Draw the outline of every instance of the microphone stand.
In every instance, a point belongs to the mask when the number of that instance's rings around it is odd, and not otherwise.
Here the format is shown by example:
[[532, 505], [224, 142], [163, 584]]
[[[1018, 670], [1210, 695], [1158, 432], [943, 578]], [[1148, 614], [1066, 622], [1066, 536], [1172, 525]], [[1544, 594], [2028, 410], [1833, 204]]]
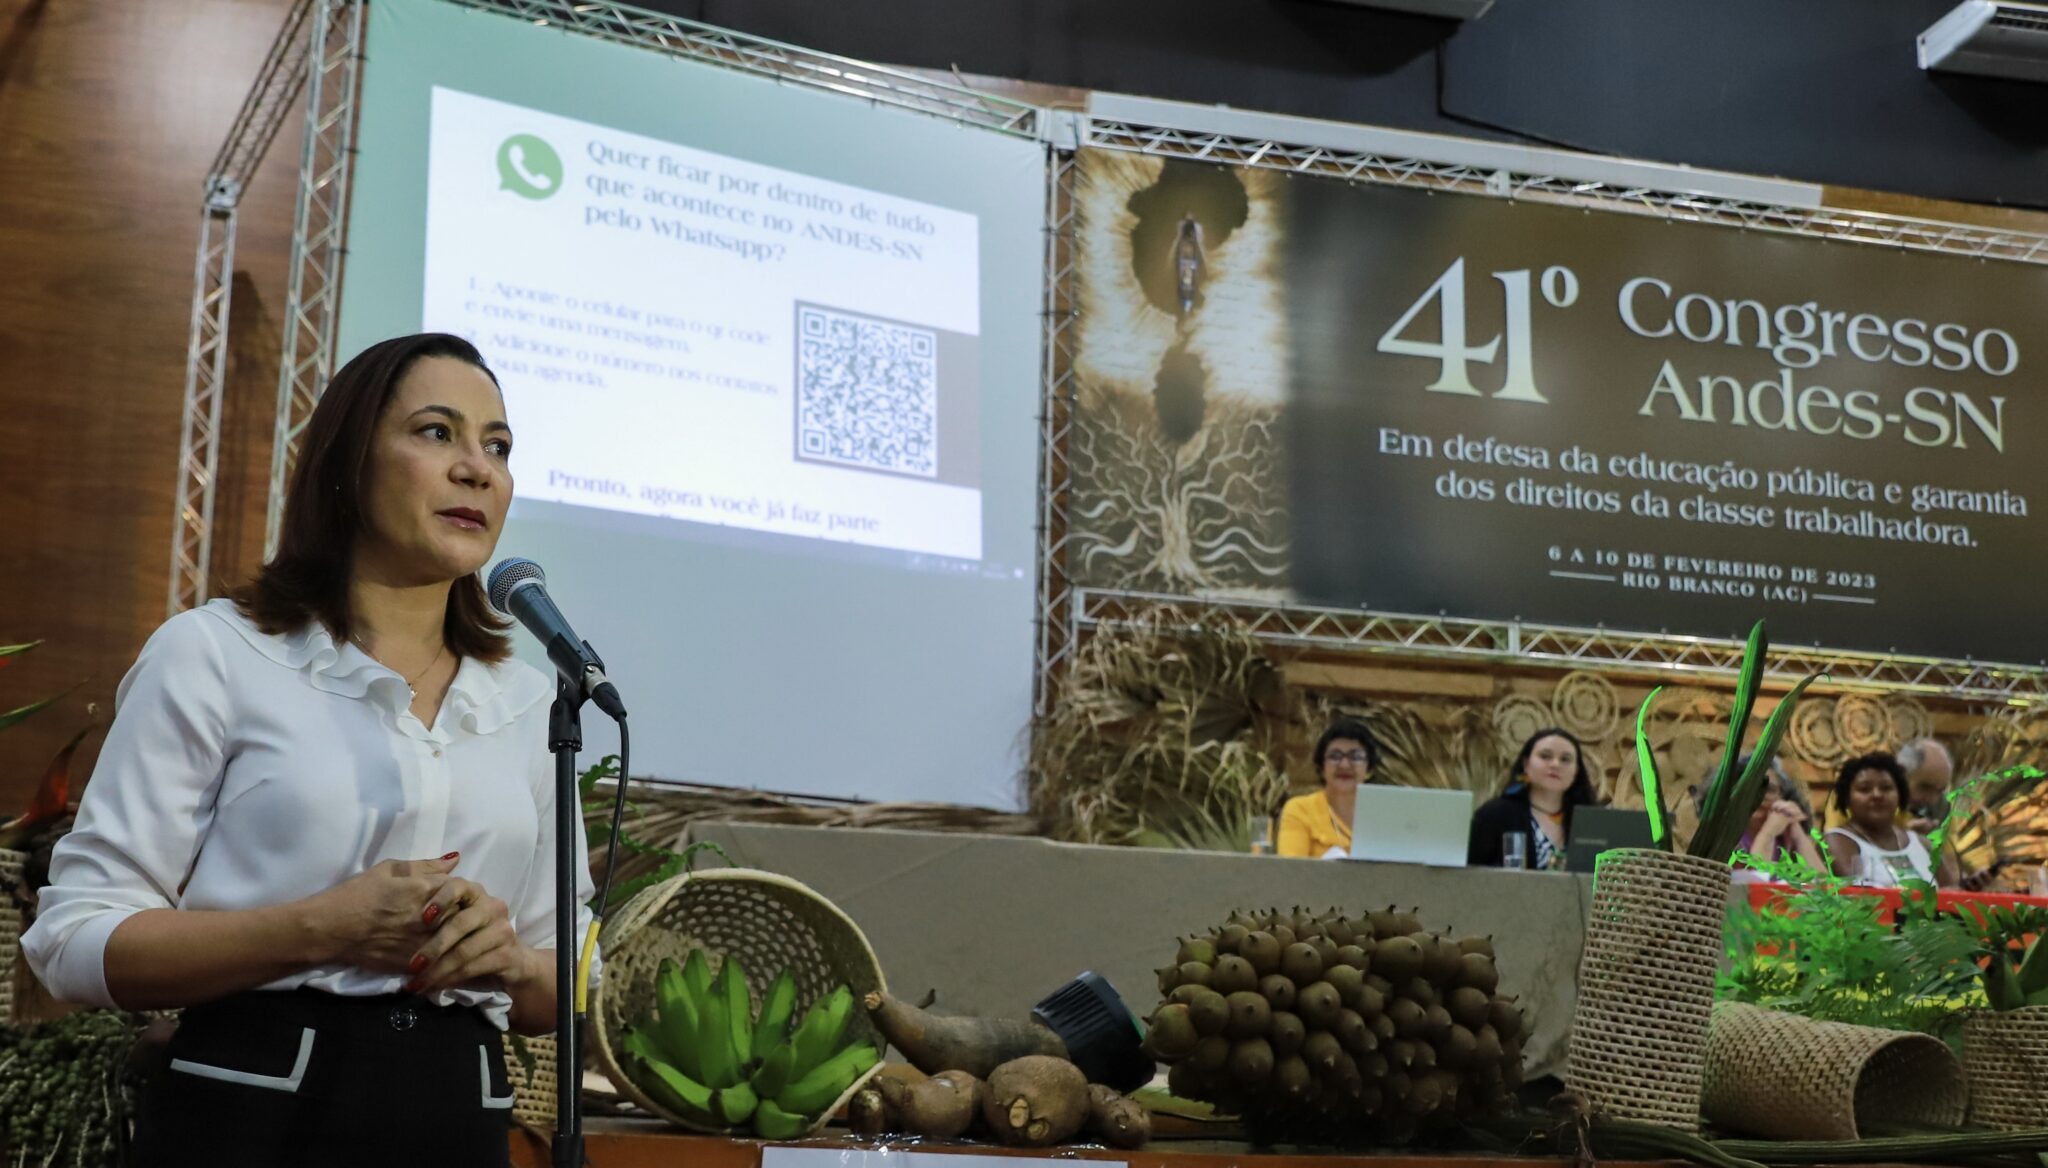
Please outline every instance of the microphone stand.
[[556, 940], [557, 1013], [556, 1037], [557, 1117], [551, 1148], [551, 1168], [583, 1168], [584, 1158], [580, 1090], [581, 1069], [580, 1022], [575, 1000], [575, 971], [582, 938], [577, 935], [576, 899], [578, 864], [588, 862], [575, 854], [581, 813], [576, 756], [582, 745], [580, 709], [586, 699], [583, 688], [558, 672], [556, 696], [550, 710], [549, 748], [555, 757], [557, 921]]

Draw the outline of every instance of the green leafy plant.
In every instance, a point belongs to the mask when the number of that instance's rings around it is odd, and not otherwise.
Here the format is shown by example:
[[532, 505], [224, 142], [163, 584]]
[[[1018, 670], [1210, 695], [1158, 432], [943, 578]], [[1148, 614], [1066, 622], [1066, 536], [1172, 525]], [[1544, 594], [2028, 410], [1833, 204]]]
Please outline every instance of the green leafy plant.
[[2048, 1006], [2048, 938], [2048, 908], [2025, 903], [2012, 905], [1967, 902], [1941, 914], [1972, 937], [1981, 955], [1980, 987], [1992, 1010], [2012, 1010], [2032, 1006]]
[[[1978, 964], [1987, 952], [1982, 942], [1958, 915], [1941, 909], [1938, 902], [1939, 888], [1921, 880], [1906, 880], [1900, 886], [1901, 904], [1896, 915], [1895, 943], [1905, 949], [1904, 965], [1916, 996], [1958, 1005], [1976, 1005], [1979, 994]], [[1866, 894], [1861, 899], [1876, 899]]]
[[[1944, 909], [1936, 887], [1924, 881], [1905, 881], [1900, 887], [1901, 902], [1892, 921], [1885, 920], [1885, 901], [1842, 878], [1814, 869], [1798, 856], [1776, 861], [1740, 853], [1736, 860], [1789, 887], [1789, 894], [1763, 909], [1745, 902], [1730, 909], [1726, 933], [1728, 960], [1718, 981], [1718, 996], [1825, 1020], [1925, 1032], [1952, 1040], [1963, 1011], [1986, 1008], [2007, 1010], [2048, 1003], [2048, 908], [2029, 904], [2007, 905], [1970, 901]], [[1825, 839], [1814, 833], [1825, 857]]]
[[1961, 1010], [1984, 1002], [1974, 977], [1981, 944], [1960, 922], [1934, 908], [1934, 888], [1924, 884], [1905, 888], [1899, 928], [1884, 920], [1885, 904], [1880, 897], [1854, 892], [1850, 881], [1816, 869], [1797, 856], [1776, 860], [1744, 854], [1736, 858], [1791, 889], [1783, 899], [1762, 909], [1746, 902], [1730, 907], [1725, 937], [1728, 959], [1717, 981], [1717, 996], [1823, 1020], [1947, 1035]]
[[[1739, 674], [1727, 739], [1718, 768], [1705, 785], [1700, 822], [1687, 849], [1688, 855], [1727, 862], [1733, 854], [1752, 812], [1761, 800], [1769, 777], [1769, 763], [1807, 686], [1824, 675], [1811, 674], [1797, 682], [1768, 718], [1746, 765], [1737, 773], [1743, 742], [1757, 694], [1768, 647], [1764, 621], [1760, 620], [1750, 630]], [[1636, 743], [1639, 771], [1656, 847], [1671, 851], [1670, 812], [1647, 733], [1647, 715], [1663, 687], [1657, 687], [1645, 698], [1637, 716]]]
[[[647, 843], [631, 835], [626, 825], [641, 812], [639, 807], [628, 799], [619, 832], [618, 850], [622, 857], [645, 857], [654, 861], [653, 869], [629, 879], [614, 881], [600, 915], [627, 902], [638, 892], [686, 871], [690, 849], [678, 853], [666, 847]], [[579, 792], [589, 845], [594, 850], [610, 843], [612, 799], [609, 795], [599, 795], [596, 789], [599, 782], [608, 779], [618, 782], [628, 781], [620, 773], [618, 755], [606, 755], [579, 775]]]

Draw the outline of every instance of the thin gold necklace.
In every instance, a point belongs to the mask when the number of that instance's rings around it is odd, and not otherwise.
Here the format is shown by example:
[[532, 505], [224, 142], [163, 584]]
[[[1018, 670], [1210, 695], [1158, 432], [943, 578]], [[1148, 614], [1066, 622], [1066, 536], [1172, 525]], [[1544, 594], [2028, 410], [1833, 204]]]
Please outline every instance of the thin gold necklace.
[[[424, 668], [405, 682], [413, 695], [417, 696], [416, 682], [436, 666], [446, 653], [445, 639], [431, 662]], [[364, 642], [359, 634], [352, 638], [360, 649], [374, 661], [388, 669], [391, 668], [374, 654]]]

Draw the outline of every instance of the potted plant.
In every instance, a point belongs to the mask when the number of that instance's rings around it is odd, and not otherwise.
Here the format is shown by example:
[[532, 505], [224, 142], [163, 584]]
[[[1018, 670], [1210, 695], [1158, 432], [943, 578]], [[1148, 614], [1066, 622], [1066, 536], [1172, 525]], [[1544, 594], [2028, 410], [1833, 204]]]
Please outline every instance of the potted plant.
[[1674, 851], [1670, 812], [1647, 733], [1647, 718], [1661, 687], [1646, 698], [1637, 717], [1637, 759], [1655, 847], [1610, 850], [1597, 861], [1565, 1080], [1586, 1105], [1609, 1116], [1691, 1130], [1698, 1128], [1704, 1057], [1730, 883], [1729, 861], [1751, 811], [1762, 796], [1769, 763], [1799, 697], [1818, 674], [1799, 681], [1770, 715], [1744, 767], [1742, 747], [1768, 650], [1765, 624], [1759, 620], [1748, 636], [1721, 764], [1705, 788], [1700, 824], [1685, 852]]
[[1971, 1092], [1970, 1115], [1973, 1122], [1997, 1128], [2048, 1128], [2048, 910], [2032, 905], [1971, 905], [1955, 911], [1953, 916], [1971, 930], [1983, 951], [1980, 979], [1986, 1007], [1966, 1012], [1962, 1027], [1963, 1061]]

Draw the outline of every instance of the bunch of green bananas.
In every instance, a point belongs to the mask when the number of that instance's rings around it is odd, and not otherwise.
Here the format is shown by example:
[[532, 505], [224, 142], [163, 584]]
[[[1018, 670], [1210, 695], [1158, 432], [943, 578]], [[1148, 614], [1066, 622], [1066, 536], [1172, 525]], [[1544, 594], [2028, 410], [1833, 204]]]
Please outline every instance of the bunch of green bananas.
[[745, 976], [737, 957], [726, 957], [714, 977], [705, 951], [694, 949], [683, 963], [664, 958], [656, 973], [656, 1011], [630, 1028], [622, 1045], [638, 1084], [675, 1113], [707, 1126], [736, 1129], [748, 1124], [761, 1139], [796, 1139], [862, 1075], [879, 1061], [879, 1052], [871, 1042], [843, 1041], [855, 1002], [850, 987], [842, 985], [795, 1018], [796, 984], [786, 967], [762, 997], [758, 1015], [751, 1009]]

